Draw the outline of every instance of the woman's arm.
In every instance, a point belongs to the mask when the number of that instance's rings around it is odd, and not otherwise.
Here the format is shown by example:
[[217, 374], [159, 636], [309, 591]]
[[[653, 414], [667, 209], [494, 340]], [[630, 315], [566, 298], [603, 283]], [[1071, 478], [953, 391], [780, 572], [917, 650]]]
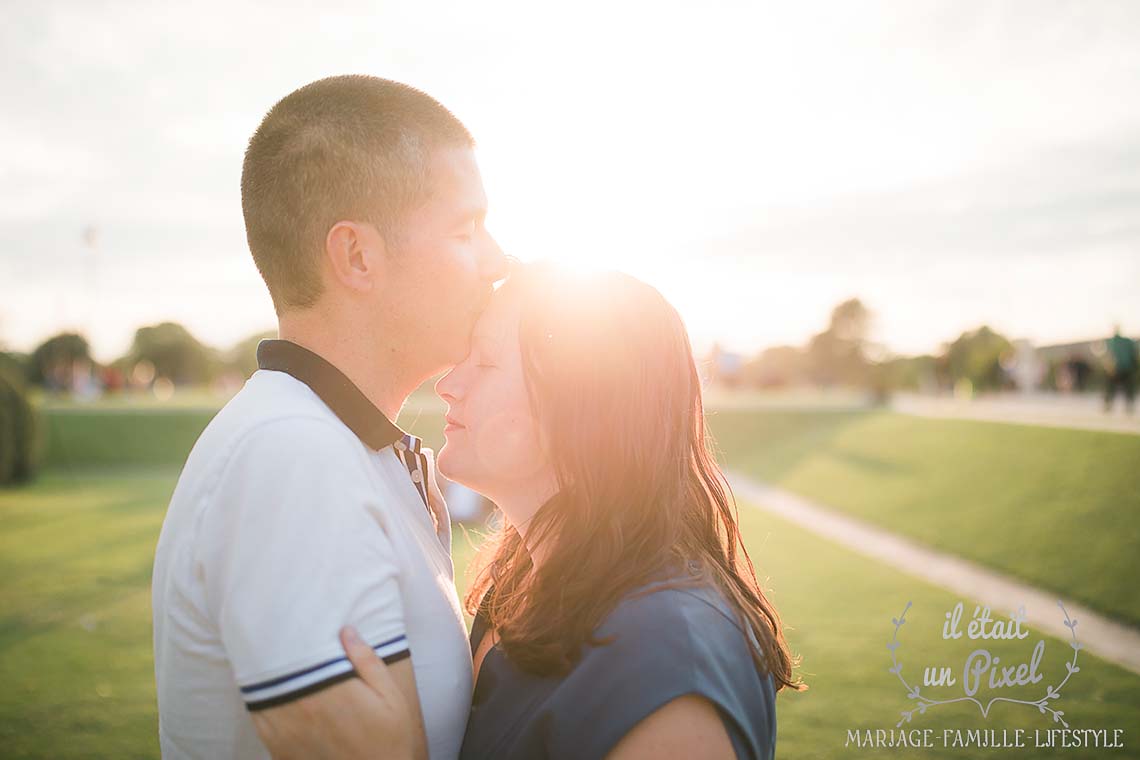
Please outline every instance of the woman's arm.
[[736, 754], [717, 709], [704, 697], [688, 695], [673, 700], [649, 715], [634, 726], [607, 756], [607, 760], [735, 760]]

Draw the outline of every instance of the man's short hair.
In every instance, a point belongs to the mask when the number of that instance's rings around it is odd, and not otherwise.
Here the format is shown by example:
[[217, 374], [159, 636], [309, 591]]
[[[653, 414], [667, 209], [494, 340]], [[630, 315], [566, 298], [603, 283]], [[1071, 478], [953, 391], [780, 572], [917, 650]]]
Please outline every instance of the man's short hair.
[[408, 85], [371, 76], [349, 75], [326, 78], [307, 85], [284, 97], [268, 112], [251, 138], [244, 159], [241, 182], [242, 204], [249, 247], [278, 312], [314, 304], [322, 293], [319, 264], [328, 231], [339, 220], [374, 223], [389, 242], [396, 243], [401, 221], [407, 212], [426, 199], [430, 190], [429, 157], [438, 148], [474, 146], [473, 138], [460, 121], [434, 98]]

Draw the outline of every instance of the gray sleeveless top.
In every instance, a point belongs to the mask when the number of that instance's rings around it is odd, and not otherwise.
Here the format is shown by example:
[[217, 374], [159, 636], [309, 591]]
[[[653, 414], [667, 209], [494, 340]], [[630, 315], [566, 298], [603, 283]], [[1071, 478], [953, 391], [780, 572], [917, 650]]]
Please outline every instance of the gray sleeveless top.
[[[638, 722], [672, 700], [685, 695], [700, 695], [716, 706], [739, 759], [768, 760], [774, 756], [776, 729], [774, 682], [770, 676], [757, 674], [744, 633], [727, 602], [715, 587], [648, 588], [623, 600], [597, 630], [596, 639], [614, 638], [610, 644], [584, 648], [580, 661], [562, 678], [538, 678], [515, 668], [497, 646], [489, 651], [481, 666], [460, 758], [466, 760], [500, 759], [505, 760], [601, 760]], [[487, 629], [487, 621], [478, 616], [470, 636], [474, 652]]]

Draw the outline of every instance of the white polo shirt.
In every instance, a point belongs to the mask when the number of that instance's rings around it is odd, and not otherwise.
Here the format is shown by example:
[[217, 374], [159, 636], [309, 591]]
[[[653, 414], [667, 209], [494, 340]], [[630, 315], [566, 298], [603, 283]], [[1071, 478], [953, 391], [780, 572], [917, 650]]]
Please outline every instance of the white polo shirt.
[[450, 560], [450, 523], [441, 499], [429, 498], [429, 482], [434, 486], [431, 451], [387, 420], [343, 374], [315, 354], [286, 341], [264, 341], [258, 350], [260, 368], [211, 422], [194, 446], [174, 492], [157, 548], [153, 580], [155, 658], [161, 751], [165, 758], [268, 758], [248, 712], [275, 706], [355, 676], [338, 640], [339, 628], [351, 623], [388, 663], [411, 656], [431, 759], [450, 760], [458, 755], [468, 715], [472, 686], [471, 656]]

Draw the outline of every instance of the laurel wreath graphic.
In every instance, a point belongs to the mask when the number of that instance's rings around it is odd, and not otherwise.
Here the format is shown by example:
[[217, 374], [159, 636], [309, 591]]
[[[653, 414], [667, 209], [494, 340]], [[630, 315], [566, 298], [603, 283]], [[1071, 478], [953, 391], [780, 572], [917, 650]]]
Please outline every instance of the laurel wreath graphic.
[[[985, 704], [973, 697], [961, 697], [952, 699], [938, 700], [922, 695], [918, 685], [911, 686], [902, 674], [903, 663], [897, 658], [897, 651], [901, 646], [898, 636], [899, 630], [906, 623], [905, 616], [913, 604], [909, 600], [900, 616], [892, 619], [894, 634], [887, 647], [891, 654], [892, 666], [887, 671], [895, 674], [906, 691], [908, 698], [916, 701], [915, 707], [901, 712], [901, 718], [895, 728], [910, 722], [915, 714], [925, 714], [927, 710], [937, 706], [959, 702], [971, 702], [978, 706], [984, 719], [988, 716], [989, 709], [997, 702], [1005, 702], [1035, 706], [1041, 714], [1051, 713], [1054, 722], [1060, 722], [1066, 729], [1070, 726], [1064, 719], [1064, 712], [1051, 706], [1050, 701], [1060, 699], [1061, 690], [1073, 675], [1080, 671], [1077, 661], [1079, 652], [1084, 646], [1078, 641], [1075, 633], [1078, 621], [1070, 617], [1061, 600], [1056, 603], [1065, 616], [1064, 625], [1070, 629], [1071, 637], [1070, 646], [1073, 650], [1072, 660], [1065, 663], [1067, 672], [1064, 678], [1056, 687], [1048, 685], [1044, 696], [1036, 700], [1021, 700], [1003, 697], [994, 697]], [[1011, 618], [1019, 622], [1025, 619], [1023, 607]]]

